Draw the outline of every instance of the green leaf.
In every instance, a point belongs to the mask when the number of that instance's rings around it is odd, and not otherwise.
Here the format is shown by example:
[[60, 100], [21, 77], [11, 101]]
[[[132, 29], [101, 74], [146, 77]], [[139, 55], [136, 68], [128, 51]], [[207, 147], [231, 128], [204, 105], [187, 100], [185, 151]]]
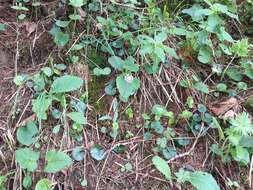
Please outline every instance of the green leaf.
[[212, 12], [208, 9], [204, 9], [199, 5], [196, 5], [192, 6], [192, 7], [188, 9], [185, 9], [181, 12], [187, 14], [192, 17], [193, 21], [198, 21], [202, 20], [205, 16], [211, 14]]
[[83, 148], [81, 147], [75, 147], [72, 152], [72, 156], [74, 160], [78, 161], [82, 161], [84, 158], [84, 153], [85, 155]]
[[98, 76], [103, 75], [109, 75], [111, 73], [111, 69], [108, 67], [103, 68], [105, 69], [95, 68], [93, 71], [94, 75]]
[[221, 92], [225, 92], [227, 89], [227, 85], [223, 83], [220, 83], [216, 85], [216, 87], [217, 91]]
[[158, 46], [159, 47], [155, 47], [153, 51], [154, 51], [155, 55], [158, 57], [161, 62], [165, 62], [165, 58], [166, 58], [164, 51], [164, 49], [163, 48]]
[[47, 119], [47, 115], [46, 112], [49, 108], [50, 104], [51, 106], [52, 100], [52, 99], [48, 97], [44, 94], [40, 94], [42, 95], [39, 95], [36, 99], [32, 100], [32, 107], [33, 105], [32, 110], [37, 114], [35, 115], [39, 118], [38, 119], [42, 120], [46, 120]]
[[155, 104], [152, 108], [152, 113], [159, 117], [164, 116], [169, 117], [173, 117], [173, 113], [166, 110], [166, 108], [164, 106], [156, 104], [156, 106]]
[[236, 146], [235, 150], [231, 151], [233, 152], [231, 153], [234, 159], [235, 160], [244, 164], [248, 164], [250, 160], [250, 156], [248, 150], [246, 148], [242, 148], [244, 147], [237, 145], [239, 146]]
[[2, 23], [0, 23], [0, 31], [4, 31], [6, 29], [6, 25]]
[[158, 156], [154, 156], [152, 159], [152, 163], [153, 163], [157, 170], [163, 174], [167, 180], [171, 180], [171, 171], [169, 166], [166, 161]]
[[178, 172], [175, 174], [177, 177], [178, 182], [182, 183], [186, 182], [190, 182], [197, 190], [220, 190], [220, 188], [217, 183], [216, 181], [211, 174], [205, 172], [199, 171], [192, 172], [186, 171], [185, 171], [182, 169], [180, 169], [179, 172]]
[[94, 145], [91, 149], [90, 151], [91, 157], [92, 157], [97, 160], [99, 161], [104, 159], [106, 154], [105, 151], [102, 146], [98, 145]]
[[26, 175], [23, 180], [22, 182], [22, 186], [26, 189], [29, 189], [32, 185], [32, 179], [30, 175]]
[[74, 7], [80, 7], [84, 5], [84, 3], [85, 5], [84, 0], [69, 0], [71, 6], [72, 5]]
[[48, 151], [46, 154], [45, 159], [47, 162], [47, 166], [46, 164], [44, 171], [50, 173], [54, 173], [59, 171], [71, 165], [72, 164], [72, 160], [71, 159], [68, 155], [63, 152], [57, 151]]
[[253, 80], [253, 62], [249, 61], [243, 61], [241, 64], [244, 69], [244, 74], [249, 78]]
[[52, 190], [53, 189], [52, 186], [52, 182], [49, 180], [45, 178], [40, 180], [39, 180], [36, 185], [35, 188], [35, 190]]
[[56, 20], [55, 24], [60, 27], [64, 28], [68, 26], [70, 22], [71, 21], [66, 21]]
[[120, 57], [116, 56], [113, 56], [109, 58], [108, 61], [109, 63], [114, 69], [122, 71], [124, 67], [124, 62]]
[[70, 92], [76, 90], [78, 90], [83, 84], [83, 80], [81, 78], [74, 76], [70, 75], [66, 75], [61, 77], [54, 80], [54, 81], [51, 87], [51, 93], [59, 93]]
[[72, 112], [70, 113], [69, 113], [66, 115], [76, 123], [79, 124], [86, 124], [87, 123], [86, 118], [85, 118], [83, 113], [81, 112]]
[[237, 82], [241, 81], [243, 77], [240, 71], [241, 70], [239, 70], [235, 68], [229, 68], [228, 70], [227, 68], [226, 74], [229, 78], [235, 81], [239, 81]]
[[57, 45], [61, 47], [65, 46], [68, 42], [69, 40], [69, 34], [61, 32], [62, 31], [60, 31], [56, 33], [54, 37], [54, 41], [56, 44]]
[[195, 89], [201, 92], [208, 94], [209, 92], [208, 86], [202, 82], [198, 82], [199, 83], [195, 83], [193, 86]]
[[205, 64], [210, 62], [212, 55], [212, 53], [210, 49], [206, 47], [201, 47], [199, 51], [198, 58], [198, 59], [200, 62]]
[[135, 78], [131, 75], [126, 75], [122, 74], [117, 77], [116, 82], [117, 89], [118, 89], [122, 98], [126, 101], [127, 101], [129, 97], [135, 93], [140, 87], [140, 80], [136, 78]]
[[134, 63], [135, 61], [133, 57], [131, 56], [129, 56], [124, 62], [124, 69], [129, 70], [127, 71], [135, 72], [139, 71], [139, 65], [138, 65]]
[[37, 137], [36, 139], [35, 135], [38, 134], [38, 130], [36, 124], [34, 122], [30, 122], [28, 123], [27, 124], [27, 125], [23, 127], [19, 127], [17, 130], [17, 140], [22, 144], [28, 146], [34, 143], [35, 141], [36, 143]]
[[15, 151], [15, 156], [16, 160], [23, 169], [27, 169], [27, 170], [32, 172], [33, 171], [37, 168], [37, 162], [39, 158], [40, 154], [39, 152], [36, 152], [29, 148], [22, 148], [24, 149], [19, 149]]

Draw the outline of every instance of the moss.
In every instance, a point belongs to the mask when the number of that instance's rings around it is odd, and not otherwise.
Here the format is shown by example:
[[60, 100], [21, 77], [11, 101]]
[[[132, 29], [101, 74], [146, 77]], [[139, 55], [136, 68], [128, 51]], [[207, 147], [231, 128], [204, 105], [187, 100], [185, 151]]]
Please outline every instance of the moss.
[[104, 77], [98, 77], [94, 76], [89, 84], [89, 90], [88, 94], [89, 100], [89, 104], [91, 104], [95, 109], [97, 113], [101, 114], [107, 111], [106, 108], [106, 103], [103, 98], [101, 100], [100, 98], [103, 94], [104, 89], [104, 85], [106, 78]]

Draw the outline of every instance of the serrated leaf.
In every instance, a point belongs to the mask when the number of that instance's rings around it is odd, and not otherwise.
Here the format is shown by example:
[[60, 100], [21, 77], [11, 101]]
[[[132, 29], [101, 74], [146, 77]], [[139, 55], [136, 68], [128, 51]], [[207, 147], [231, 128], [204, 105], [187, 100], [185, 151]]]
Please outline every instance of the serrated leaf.
[[167, 180], [171, 180], [171, 171], [169, 166], [166, 161], [158, 156], [154, 156], [152, 159], [152, 162], [157, 169], [159, 171], [164, 175]]
[[37, 168], [37, 162], [39, 158], [40, 153], [38, 152], [36, 152], [29, 148], [22, 148], [24, 149], [19, 149], [15, 151], [15, 158], [18, 163], [21, 167], [22, 168], [32, 172], [33, 171]]
[[79, 124], [86, 124], [87, 123], [86, 118], [85, 118], [83, 113], [79, 112], [71, 112], [66, 115], [76, 123]]
[[59, 171], [71, 165], [72, 164], [72, 160], [71, 159], [68, 155], [63, 152], [57, 151], [48, 151], [46, 154], [45, 159], [47, 162], [47, 166], [46, 164], [44, 171], [50, 173], [54, 173]]
[[27, 124], [27, 125], [23, 127], [19, 127], [17, 130], [17, 140], [22, 144], [28, 146], [34, 143], [35, 141], [36, 143], [37, 137], [36, 139], [35, 135], [38, 134], [38, 130], [36, 124], [34, 122], [30, 122], [28, 123]]
[[32, 108], [33, 112], [35, 112], [37, 117], [39, 117], [37, 118], [41, 120], [45, 120], [47, 119], [47, 115], [46, 113], [49, 108], [50, 104], [51, 106], [52, 100], [52, 99], [48, 97], [44, 94], [40, 94], [42, 95], [39, 95], [36, 99], [32, 100]]
[[76, 90], [78, 90], [83, 84], [83, 80], [81, 78], [74, 76], [70, 75], [66, 75], [61, 77], [60, 77], [55, 80], [54, 81], [51, 88], [51, 93], [59, 93], [70, 92]]

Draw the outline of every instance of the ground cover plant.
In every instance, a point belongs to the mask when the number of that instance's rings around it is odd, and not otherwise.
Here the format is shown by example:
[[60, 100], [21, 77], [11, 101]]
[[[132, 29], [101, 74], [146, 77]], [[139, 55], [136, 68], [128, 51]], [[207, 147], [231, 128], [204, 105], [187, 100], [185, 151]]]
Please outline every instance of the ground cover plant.
[[5, 0], [0, 3], [0, 72], [1, 76], [0, 131], [0, 190], [19, 189], [51, 190], [64, 189], [83, 190], [116, 189], [224, 190], [243, 189], [247, 190], [252, 188], [253, 152], [253, 127], [252, 116], [253, 98], [252, 94], [253, 64], [253, 12], [253, 0], [232, 1], [228, 0], [169, 0], [165, 1], [145, 0], [62, 0], [58, 1], [20, 0], [11, 1]]

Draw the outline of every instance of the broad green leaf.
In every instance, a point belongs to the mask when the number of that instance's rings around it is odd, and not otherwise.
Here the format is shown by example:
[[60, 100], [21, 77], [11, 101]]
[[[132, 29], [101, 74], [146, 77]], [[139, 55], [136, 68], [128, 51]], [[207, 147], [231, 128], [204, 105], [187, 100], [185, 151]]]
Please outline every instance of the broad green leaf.
[[209, 89], [207, 85], [202, 82], [198, 82], [199, 83], [195, 83], [193, 86], [195, 89], [199, 91], [207, 94], [208, 92], [209, 94]]
[[242, 147], [243, 146], [238, 146], [240, 145], [236, 146], [235, 150], [231, 151], [233, 152], [231, 153], [234, 159], [235, 160], [242, 163], [246, 165], [247, 164], [249, 163], [250, 159], [250, 155], [247, 149]]
[[59, 171], [71, 165], [72, 164], [72, 160], [71, 159], [68, 155], [63, 152], [57, 151], [48, 151], [46, 154], [45, 159], [47, 162], [47, 166], [46, 164], [44, 171], [50, 173], [54, 173]]
[[152, 163], [153, 163], [157, 170], [163, 174], [167, 180], [171, 180], [171, 171], [169, 166], [166, 161], [158, 156], [154, 156], [152, 159]]
[[212, 57], [212, 53], [210, 49], [206, 47], [201, 47], [199, 51], [198, 58], [198, 59], [201, 63], [205, 63], [205, 64], [210, 62], [210, 61]]
[[47, 113], [46, 113], [49, 108], [50, 104], [51, 106], [52, 100], [51, 98], [46, 96], [45, 94], [40, 94], [42, 95], [39, 95], [36, 99], [32, 100], [32, 107], [33, 105], [32, 110], [37, 114], [35, 115], [39, 118], [38, 119], [42, 120], [46, 120], [47, 118]]
[[5, 186], [7, 181], [8, 180], [7, 175], [3, 175], [5, 176], [0, 176], [0, 190], [6, 190]]
[[108, 61], [110, 64], [114, 69], [122, 71], [124, 67], [124, 62], [120, 57], [116, 56], [113, 56], [109, 58]]
[[39, 180], [36, 185], [35, 188], [35, 190], [52, 190], [53, 189], [52, 185], [53, 186], [51, 181], [45, 178], [40, 180]]
[[36, 143], [37, 137], [36, 139], [35, 135], [38, 134], [38, 130], [36, 124], [33, 122], [28, 122], [26, 126], [22, 127], [19, 127], [17, 130], [17, 140], [22, 144], [28, 146], [34, 143], [35, 141]]
[[240, 71], [241, 70], [239, 70], [235, 68], [231, 67], [232, 68], [227, 69], [226, 74], [229, 78], [235, 81], [239, 81], [238, 82], [242, 80], [243, 77]]
[[105, 69], [95, 68], [93, 71], [94, 75], [98, 76], [103, 75], [109, 75], [111, 73], [111, 69], [108, 67], [103, 68]]
[[68, 42], [69, 40], [69, 34], [61, 32], [62, 31], [60, 31], [56, 33], [54, 37], [54, 41], [56, 44], [57, 45], [61, 47], [65, 46]]
[[66, 75], [61, 77], [60, 77], [55, 80], [54, 81], [51, 87], [51, 93], [59, 93], [70, 92], [76, 90], [78, 90], [83, 84], [83, 80], [81, 78], [74, 76], [70, 75]]
[[87, 123], [86, 118], [85, 118], [83, 113], [81, 112], [71, 112], [66, 115], [76, 123], [79, 124], [86, 124]]
[[135, 93], [140, 87], [140, 80], [136, 78], [135, 78], [131, 75], [124, 75], [122, 74], [117, 77], [116, 82], [117, 89], [119, 90], [120, 94], [123, 98], [126, 102], [127, 101], [129, 97]]
[[15, 151], [15, 156], [16, 160], [21, 167], [22, 168], [32, 172], [33, 171], [37, 168], [37, 162], [39, 158], [40, 153], [38, 152], [36, 152], [29, 148], [22, 148], [24, 149], [19, 149]]
[[188, 9], [185, 9], [181, 12], [187, 14], [194, 20], [192, 21], [198, 21], [202, 20], [205, 16], [210, 14], [212, 13], [209, 9], [205, 9], [203, 8], [199, 5], [196, 5], [192, 6], [192, 7]]
[[175, 174], [177, 177], [178, 182], [182, 183], [186, 182], [190, 182], [197, 190], [220, 190], [220, 188], [217, 183], [216, 181], [211, 174], [205, 172], [199, 171], [192, 172], [186, 171], [182, 169], [180, 169], [179, 172], [178, 172]]
[[102, 146], [98, 145], [94, 145], [91, 149], [90, 151], [91, 157], [92, 157], [97, 160], [99, 161], [104, 159], [106, 154], [105, 151]]

